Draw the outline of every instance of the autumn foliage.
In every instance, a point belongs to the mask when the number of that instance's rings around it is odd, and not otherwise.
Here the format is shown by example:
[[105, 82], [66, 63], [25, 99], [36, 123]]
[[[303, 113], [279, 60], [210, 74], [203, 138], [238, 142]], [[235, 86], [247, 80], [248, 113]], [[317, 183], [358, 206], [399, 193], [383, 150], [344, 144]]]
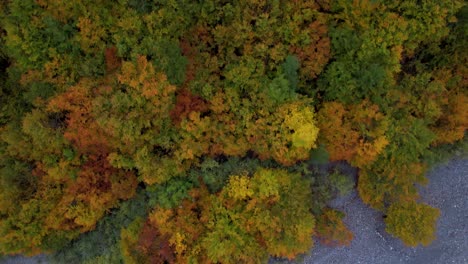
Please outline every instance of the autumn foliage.
[[436, 222], [440, 215], [440, 211], [427, 205], [411, 201], [409, 202], [396, 203], [389, 207], [385, 221], [386, 225], [386, 231], [402, 239], [405, 244], [409, 246], [416, 246], [420, 244], [427, 246], [435, 239]]
[[[327, 245], [348, 245], [354, 235], [344, 225], [342, 213], [326, 206], [339, 190], [355, 186], [360, 197], [366, 204], [387, 214], [387, 231], [400, 238], [409, 246], [426, 245], [433, 239], [438, 210], [418, 202], [418, 186], [426, 183], [427, 160], [434, 148], [463, 141], [468, 125], [466, 6], [462, 0], [425, 1], [422, 8], [417, 1], [323, 0], [268, 1], [263, 0], [215, 1], [97, 1], [12, 0], [0, 2], [0, 255], [49, 253], [61, 263], [73, 261], [87, 263], [257, 263], [267, 262], [269, 256], [292, 259], [312, 247], [312, 235]], [[329, 161], [336, 165], [343, 160], [358, 169], [357, 183], [332, 176], [319, 165]], [[98, 248], [99, 237], [106, 237], [106, 245]]]
[[324, 142], [325, 142], [332, 161], [345, 160], [357, 167], [361, 168], [372, 163], [383, 150], [388, 143], [385, 133], [388, 125], [384, 115], [380, 112], [378, 106], [366, 100], [359, 104], [346, 107], [342, 104], [338, 102], [325, 103], [319, 113], [319, 128], [321, 129]]
[[268, 255], [293, 259], [295, 255], [306, 251], [312, 244], [311, 237], [315, 223], [314, 218], [309, 213], [307, 204], [298, 203], [295, 199], [300, 196], [306, 200], [310, 194], [306, 183], [297, 175], [293, 175], [281, 170], [274, 170], [260, 169], [253, 175], [233, 175], [223, 190], [218, 195], [210, 195], [205, 186], [190, 191], [190, 199], [183, 200], [180, 206], [173, 209], [155, 208], [149, 216], [149, 220], [154, 231], [159, 230], [162, 237], [166, 235], [176, 257], [174, 263], [188, 263], [195, 261], [202, 263], [234, 263], [238, 262], [247, 263], [256, 263], [265, 261]]
[[317, 220], [316, 229], [316, 233], [322, 243], [326, 245], [333, 246], [349, 246], [353, 238], [353, 234], [346, 226], [343, 222], [344, 215], [340, 212], [332, 209], [327, 209]]

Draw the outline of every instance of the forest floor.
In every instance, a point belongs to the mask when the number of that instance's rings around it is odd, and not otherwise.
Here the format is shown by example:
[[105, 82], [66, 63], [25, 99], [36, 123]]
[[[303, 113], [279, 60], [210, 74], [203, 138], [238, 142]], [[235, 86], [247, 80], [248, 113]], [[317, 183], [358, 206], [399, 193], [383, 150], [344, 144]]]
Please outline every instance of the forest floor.
[[[317, 242], [315, 246], [303, 260], [295, 263], [314, 264], [349, 264], [397, 264], [401, 263], [410, 264], [468, 263], [468, 158], [456, 158], [445, 164], [439, 165], [428, 173], [429, 185], [420, 188], [421, 200], [428, 204], [441, 209], [441, 215], [438, 222], [437, 239], [428, 247], [409, 248], [404, 246], [401, 241], [387, 234], [384, 229], [382, 214], [370, 208], [363, 203], [355, 190], [345, 197], [339, 198], [331, 202], [330, 206], [346, 212], [345, 224], [354, 232], [354, 238], [349, 247], [328, 247], [321, 245]], [[0, 259], [1, 264], [26, 264], [47, 263], [46, 257], [42, 255], [37, 257], [29, 258], [18, 256]]]
[[421, 201], [440, 209], [441, 215], [438, 221], [436, 240], [427, 247], [408, 248], [399, 240], [386, 233], [381, 213], [370, 208], [363, 203], [355, 190], [348, 196], [334, 200], [330, 205], [345, 212], [346, 214], [345, 222], [354, 234], [354, 238], [349, 247], [326, 247], [318, 243], [300, 263], [309, 264], [331, 264], [338, 263], [343, 264], [348, 263], [356, 264], [360, 263], [387, 264], [409, 263], [411, 264], [468, 263], [468, 158], [455, 158], [449, 162], [437, 166], [427, 174], [429, 181], [428, 185], [420, 188]]

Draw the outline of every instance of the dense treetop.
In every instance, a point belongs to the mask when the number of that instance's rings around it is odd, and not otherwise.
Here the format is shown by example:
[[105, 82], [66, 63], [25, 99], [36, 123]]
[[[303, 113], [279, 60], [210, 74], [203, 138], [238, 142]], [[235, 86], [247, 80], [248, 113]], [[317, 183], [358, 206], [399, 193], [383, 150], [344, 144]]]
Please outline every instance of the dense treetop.
[[[385, 0], [273, 0], [205, 1], [173, 0], [72, 0], [6, 0], [0, 3], [0, 254], [28, 254], [50, 253], [50, 261], [92, 263], [263, 263], [271, 256], [292, 259], [305, 252], [313, 245], [312, 235], [325, 244], [346, 245], [354, 237], [343, 222], [343, 213], [328, 207], [325, 202], [355, 187], [364, 203], [386, 214], [386, 230], [411, 247], [432, 242], [439, 211], [418, 201], [417, 185], [426, 183], [424, 175], [434, 147], [463, 141], [468, 125], [468, 23], [468, 9], [462, 0], [389, 1]], [[343, 161], [358, 169], [356, 186], [338, 167], [327, 170], [323, 163]]]

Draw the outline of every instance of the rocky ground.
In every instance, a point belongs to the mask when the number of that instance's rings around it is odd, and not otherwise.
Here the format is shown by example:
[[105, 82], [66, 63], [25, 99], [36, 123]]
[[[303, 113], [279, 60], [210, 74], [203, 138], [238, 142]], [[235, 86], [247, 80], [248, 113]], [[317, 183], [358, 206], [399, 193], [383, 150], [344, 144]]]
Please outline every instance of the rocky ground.
[[416, 264], [463, 263], [468, 263], [468, 159], [455, 159], [448, 163], [437, 167], [428, 174], [429, 184], [421, 188], [420, 192], [422, 201], [441, 210], [441, 215], [438, 222], [437, 239], [428, 247], [407, 248], [397, 239], [392, 237], [385, 232], [381, 214], [363, 204], [355, 191], [346, 197], [333, 201], [332, 206], [346, 212], [345, 222], [354, 234], [354, 239], [349, 247], [330, 248], [317, 244], [311, 251], [309, 255], [304, 258], [302, 262], [306, 264], [329, 264], [338, 263], [342, 264], [349, 263], [355, 264], [359, 263], [384, 264], [412, 263]]

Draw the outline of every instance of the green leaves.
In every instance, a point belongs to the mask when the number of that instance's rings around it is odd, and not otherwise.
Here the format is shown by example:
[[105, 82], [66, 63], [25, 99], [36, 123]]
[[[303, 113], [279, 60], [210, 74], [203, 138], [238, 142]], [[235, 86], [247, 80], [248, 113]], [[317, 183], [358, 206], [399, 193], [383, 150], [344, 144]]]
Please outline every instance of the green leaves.
[[276, 104], [280, 104], [289, 101], [294, 100], [297, 96], [294, 89], [292, 87], [291, 81], [287, 80], [285, 76], [282, 74], [272, 80], [268, 86], [267, 93], [272, 101]]
[[292, 91], [296, 91], [298, 88], [299, 77], [298, 72], [300, 65], [299, 61], [297, 57], [292, 55], [288, 55], [285, 60], [286, 61], [282, 64], [282, 68], [283, 72], [289, 83], [289, 86]]
[[173, 178], [163, 184], [159, 185], [148, 186], [146, 194], [148, 197], [148, 204], [151, 206], [155, 206], [157, 205], [167, 209], [172, 208], [180, 204], [182, 200], [189, 197], [189, 193], [188, 191], [198, 184], [191, 179], [183, 178]]
[[69, 148], [65, 148], [67, 149], [63, 149], [63, 155], [66, 159], [66, 160], [70, 161], [73, 160], [76, 154], [73, 149]]
[[435, 238], [436, 222], [440, 215], [440, 211], [437, 209], [429, 206], [425, 204], [417, 203], [413, 201], [408, 202], [394, 203], [389, 208], [387, 212], [387, 218], [385, 219], [386, 227], [386, 231], [402, 240], [406, 244], [404, 245], [415, 247], [421, 244], [425, 246], [429, 245]]
[[186, 70], [188, 62], [187, 58], [181, 54], [181, 50], [177, 41], [171, 40], [162, 40], [154, 43], [154, 41], [148, 42], [149, 49], [148, 54], [153, 60], [153, 62], [156, 68], [161, 70], [167, 75], [168, 79], [171, 84], [180, 86], [184, 83], [186, 76]]
[[[125, 261], [141, 263], [183, 262], [259, 263], [271, 255], [292, 259], [312, 245], [310, 235], [316, 227], [311, 211], [319, 218], [318, 229], [332, 240], [349, 241], [350, 235], [342, 223], [340, 213], [326, 209], [326, 201], [353, 188], [352, 182], [339, 173], [319, 172], [328, 161], [346, 161], [359, 169], [358, 191], [363, 201], [375, 208], [389, 212], [388, 229], [409, 244], [429, 241], [431, 229], [418, 229], [418, 223], [401, 223], [415, 219], [427, 225], [436, 218], [433, 210], [413, 204], [417, 197], [416, 183], [425, 183], [423, 158], [429, 156], [431, 146], [454, 142], [463, 138], [468, 124], [466, 82], [466, 11], [461, 0], [391, 1], [349, 0], [322, 1], [144, 1], [140, 0], [98, 1], [11, 0], [0, 3], [0, 254], [37, 253], [56, 250], [82, 233], [88, 232], [67, 246], [71, 253], [61, 252], [57, 262], [111, 263]], [[131, 199], [138, 185], [146, 191], [132, 200], [134, 207], [120, 200]], [[425, 218], [411, 217], [411, 210], [421, 211]], [[149, 206], [155, 208], [147, 221], [143, 220]], [[412, 225], [416, 233], [404, 229]], [[123, 211], [112, 210], [121, 204]]]
[[344, 196], [350, 193], [354, 186], [354, 183], [352, 179], [348, 176], [344, 174], [337, 170], [336, 170], [328, 176], [330, 178], [330, 182], [334, 188], [338, 191], [339, 196]]

